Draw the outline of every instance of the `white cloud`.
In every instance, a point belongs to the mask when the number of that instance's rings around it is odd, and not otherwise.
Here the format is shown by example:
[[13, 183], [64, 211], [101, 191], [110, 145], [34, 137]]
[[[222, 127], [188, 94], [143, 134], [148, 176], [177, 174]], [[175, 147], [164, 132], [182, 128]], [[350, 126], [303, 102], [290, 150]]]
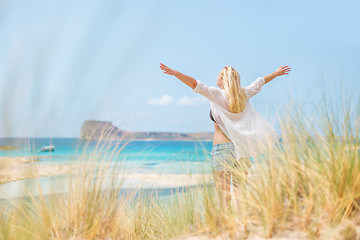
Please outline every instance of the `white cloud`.
[[112, 99], [108, 96], [95, 96], [95, 100], [98, 101], [108, 101]]
[[47, 117], [49, 114], [46, 112], [40, 112], [42, 113], [38, 113], [37, 116], [42, 117]]
[[36, 115], [39, 117], [58, 117], [62, 116], [62, 113], [59, 111], [55, 111], [57, 112], [41, 112]]
[[163, 106], [168, 105], [173, 103], [174, 99], [174, 98], [168, 95], [164, 95], [159, 99], [150, 99], [148, 100], [148, 104], [152, 105]]
[[103, 112], [103, 115], [111, 117], [117, 117], [121, 116], [120, 112], [114, 111], [110, 111], [106, 112]]
[[190, 97], [184, 96], [177, 100], [176, 100], [172, 97], [168, 95], [163, 95], [161, 98], [157, 99], [150, 99], [148, 100], [148, 104], [152, 105], [163, 106], [173, 104], [184, 106], [193, 106], [203, 104], [207, 102], [207, 100], [203, 97], [202, 96], [198, 97]]
[[201, 97], [194, 97], [192, 98], [184, 96], [185, 97], [183, 97], [176, 102], [176, 104], [180, 105], [184, 105], [191, 106], [198, 105], [206, 102], [206, 99]]

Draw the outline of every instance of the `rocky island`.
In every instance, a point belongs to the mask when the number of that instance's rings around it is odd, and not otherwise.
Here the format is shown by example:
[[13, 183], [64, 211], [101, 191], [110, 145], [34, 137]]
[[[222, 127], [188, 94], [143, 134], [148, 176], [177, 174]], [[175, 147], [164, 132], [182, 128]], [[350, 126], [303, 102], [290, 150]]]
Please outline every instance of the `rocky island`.
[[189, 141], [199, 140], [204, 141], [212, 141], [213, 137], [213, 132], [182, 133], [170, 132], [134, 132], [126, 131], [122, 130], [115, 126], [109, 121], [105, 121], [87, 120], [82, 125], [80, 134], [79, 139], [82, 140], [123, 140], [127, 139], [136, 140], [166, 140]]

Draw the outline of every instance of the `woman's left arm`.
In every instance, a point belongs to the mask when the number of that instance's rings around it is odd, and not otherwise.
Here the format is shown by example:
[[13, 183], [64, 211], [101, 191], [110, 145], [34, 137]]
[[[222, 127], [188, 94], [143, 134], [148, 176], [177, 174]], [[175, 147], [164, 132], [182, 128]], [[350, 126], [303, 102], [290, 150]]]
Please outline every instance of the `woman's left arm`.
[[160, 62], [160, 67], [164, 72], [166, 74], [175, 76], [177, 78], [187, 85], [193, 89], [197, 86], [197, 82], [195, 79], [180, 72], [172, 69], [161, 63]]

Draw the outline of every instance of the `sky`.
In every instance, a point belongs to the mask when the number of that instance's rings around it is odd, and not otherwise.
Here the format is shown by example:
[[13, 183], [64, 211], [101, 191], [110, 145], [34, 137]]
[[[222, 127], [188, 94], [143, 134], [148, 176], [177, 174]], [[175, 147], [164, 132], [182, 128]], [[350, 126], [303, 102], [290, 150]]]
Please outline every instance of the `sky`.
[[292, 69], [291, 74], [276, 78], [262, 88], [261, 92], [250, 100], [258, 112], [274, 125], [289, 101], [296, 101], [308, 112], [325, 96], [336, 99], [344, 88], [356, 96], [360, 96], [360, 33], [358, 29], [360, 24], [360, 1], [349, 1], [215, 1], [163, 0], [159, 1], [123, 0], [0, 0], [0, 116], [0, 137], [78, 137], [84, 120], [95, 120], [110, 121], [122, 130], [131, 131], [213, 132], [213, 125], [209, 117], [210, 102], [174, 77], [164, 74], [159, 67], [161, 63], [212, 86], [216, 86], [217, 75], [224, 66], [231, 65], [240, 73], [242, 86], [246, 86], [257, 78], [271, 73], [282, 65], [289, 65]]

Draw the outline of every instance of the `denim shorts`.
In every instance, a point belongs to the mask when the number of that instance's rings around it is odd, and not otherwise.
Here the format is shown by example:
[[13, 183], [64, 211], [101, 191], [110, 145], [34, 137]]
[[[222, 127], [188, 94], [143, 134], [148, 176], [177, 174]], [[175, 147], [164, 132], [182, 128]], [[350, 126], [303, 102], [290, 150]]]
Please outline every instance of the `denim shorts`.
[[227, 143], [222, 143], [214, 145], [211, 152], [211, 162], [212, 170], [223, 171], [229, 171], [232, 169], [238, 169], [240, 168], [246, 171], [250, 168], [251, 165], [250, 158], [241, 158], [238, 160], [236, 159], [235, 150], [235, 146], [230, 142], [225, 142]]

